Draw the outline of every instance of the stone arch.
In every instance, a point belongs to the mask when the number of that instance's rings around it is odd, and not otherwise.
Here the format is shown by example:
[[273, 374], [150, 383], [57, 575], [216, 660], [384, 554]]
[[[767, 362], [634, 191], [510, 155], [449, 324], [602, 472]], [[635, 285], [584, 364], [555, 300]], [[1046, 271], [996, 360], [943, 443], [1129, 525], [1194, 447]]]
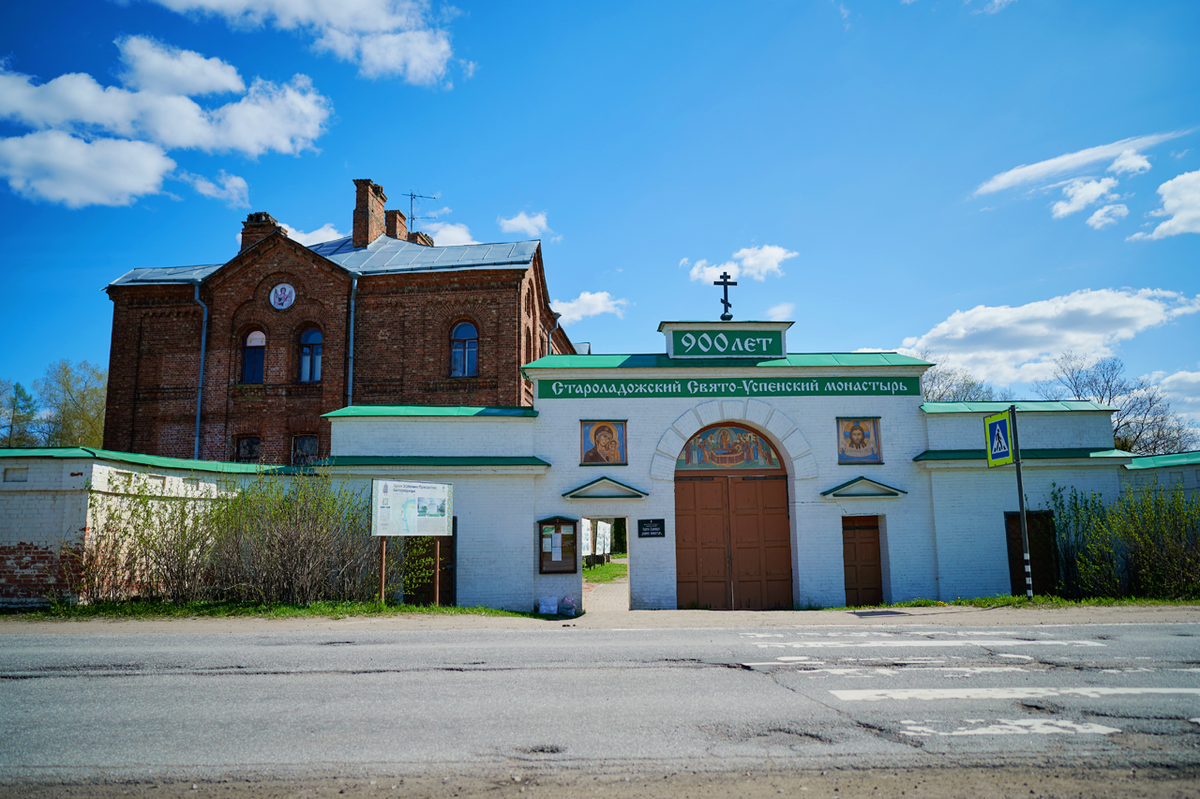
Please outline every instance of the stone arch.
[[790, 462], [789, 474], [795, 481], [817, 477], [817, 463], [809, 442], [792, 420], [782, 411], [765, 401], [751, 398], [713, 400], [700, 403], [679, 416], [661, 436], [652, 459], [650, 475], [652, 479], [674, 480], [676, 463], [680, 453], [691, 437], [703, 428], [725, 421], [742, 422], [766, 432], [781, 458]]

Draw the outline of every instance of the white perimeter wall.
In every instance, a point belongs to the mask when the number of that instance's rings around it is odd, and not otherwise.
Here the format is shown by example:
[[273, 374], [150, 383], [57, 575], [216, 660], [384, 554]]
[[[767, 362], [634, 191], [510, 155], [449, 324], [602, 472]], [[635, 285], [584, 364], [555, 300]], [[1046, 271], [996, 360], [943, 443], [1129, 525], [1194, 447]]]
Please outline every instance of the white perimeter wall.
[[[554, 464], [538, 485], [538, 512], [544, 516], [629, 517], [631, 604], [633, 609], [672, 609], [677, 607], [674, 508], [674, 463], [687, 440], [703, 427], [723, 421], [742, 423], [762, 433], [779, 451], [788, 470], [793, 562], [793, 600], [800, 605], [840, 606], [846, 602], [841, 522], [842, 515], [883, 515], [881, 553], [884, 563], [885, 599], [891, 601], [936, 594], [931, 494], [927, 475], [911, 459], [928, 447], [919, 397], [823, 397], [701, 400], [674, 398], [539, 398], [534, 454]], [[879, 416], [884, 464], [838, 466], [836, 418], [857, 415]], [[580, 466], [580, 420], [626, 420], [628, 466]], [[604, 475], [650, 494], [643, 500], [569, 500], [560, 495]], [[829, 500], [819, 493], [862, 475], [909, 492], [902, 497]], [[621, 377], [690, 379], [674, 368], [669, 373], [601, 374], [594, 370], [566, 370], [554, 373], [554, 379]], [[637, 519], [665, 518], [666, 538], [637, 538]], [[817, 377], [815, 372], [798, 370], [777, 374], [782, 379]], [[706, 369], [704, 380], [745, 374]], [[885, 373], [853, 370], [855, 378], [868, 379]], [[897, 368], [884, 371], [890, 374], [907, 373]]]

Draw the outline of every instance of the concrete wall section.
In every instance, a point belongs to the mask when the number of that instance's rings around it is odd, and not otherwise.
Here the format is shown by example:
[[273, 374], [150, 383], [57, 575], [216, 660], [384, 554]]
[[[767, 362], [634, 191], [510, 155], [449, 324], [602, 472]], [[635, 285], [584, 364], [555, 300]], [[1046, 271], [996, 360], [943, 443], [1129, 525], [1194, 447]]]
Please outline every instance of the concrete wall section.
[[[1114, 445], [1110, 412], [1095, 411], [1061, 412], [1018, 412], [1018, 432], [1020, 445], [1023, 449], [1044, 448], [1096, 448], [1111, 449]], [[950, 413], [926, 414], [930, 449], [983, 449], [985, 445], [985, 426], [983, 420], [988, 414]]]

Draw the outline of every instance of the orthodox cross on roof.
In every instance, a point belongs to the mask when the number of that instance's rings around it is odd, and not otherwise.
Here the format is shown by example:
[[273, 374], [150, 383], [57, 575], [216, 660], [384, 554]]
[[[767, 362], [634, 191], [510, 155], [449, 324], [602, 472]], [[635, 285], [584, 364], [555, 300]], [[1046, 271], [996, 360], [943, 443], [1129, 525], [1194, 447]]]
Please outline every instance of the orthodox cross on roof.
[[724, 296], [721, 301], [724, 307], [724, 312], [720, 317], [722, 321], [731, 321], [733, 317], [729, 310], [732, 304], [728, 299], [728, 287], [737, 285], [736, 281], [729, 281], [730, 276], [727, 272], [723, 272], [720, 281], [714, 281], [714, 285], [724, 286]]

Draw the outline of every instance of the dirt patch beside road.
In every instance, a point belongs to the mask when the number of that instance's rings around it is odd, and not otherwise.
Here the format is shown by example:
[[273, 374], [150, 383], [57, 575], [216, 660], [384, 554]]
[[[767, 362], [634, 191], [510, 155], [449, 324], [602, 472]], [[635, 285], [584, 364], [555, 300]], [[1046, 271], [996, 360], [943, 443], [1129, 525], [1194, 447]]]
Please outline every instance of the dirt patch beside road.
[[776, 799], [780, 796], [891, 799], [904, 796], [925, 799], [1071, 799], [1106, 796], [1123, 799], [1190, 799], [1200, 794], [1200, 773], [1193, 771], [1131, 771], [969, 768], [852, 771], [848, 770], [714, 773], [694, 772], [603, 774], [576, 771], [546, 772], [514, 771], [486, 776], [437, 773], [403, 777], [380, 775], [349, 779], [329, 778], [282, 780], [234, 780], [214, 782], [168, 782], [21, 786], [0, 785], [0, 796], [27, 799], [115, 799], [119, 797], [174, 799], [214, 796], [230, 799], [281, 799], [285, 797], [337, 797], [371, 799], [386, 797], [421, 797], [425, 799], [557, 799], [581, 797], [624, 799], [727, 799]]

